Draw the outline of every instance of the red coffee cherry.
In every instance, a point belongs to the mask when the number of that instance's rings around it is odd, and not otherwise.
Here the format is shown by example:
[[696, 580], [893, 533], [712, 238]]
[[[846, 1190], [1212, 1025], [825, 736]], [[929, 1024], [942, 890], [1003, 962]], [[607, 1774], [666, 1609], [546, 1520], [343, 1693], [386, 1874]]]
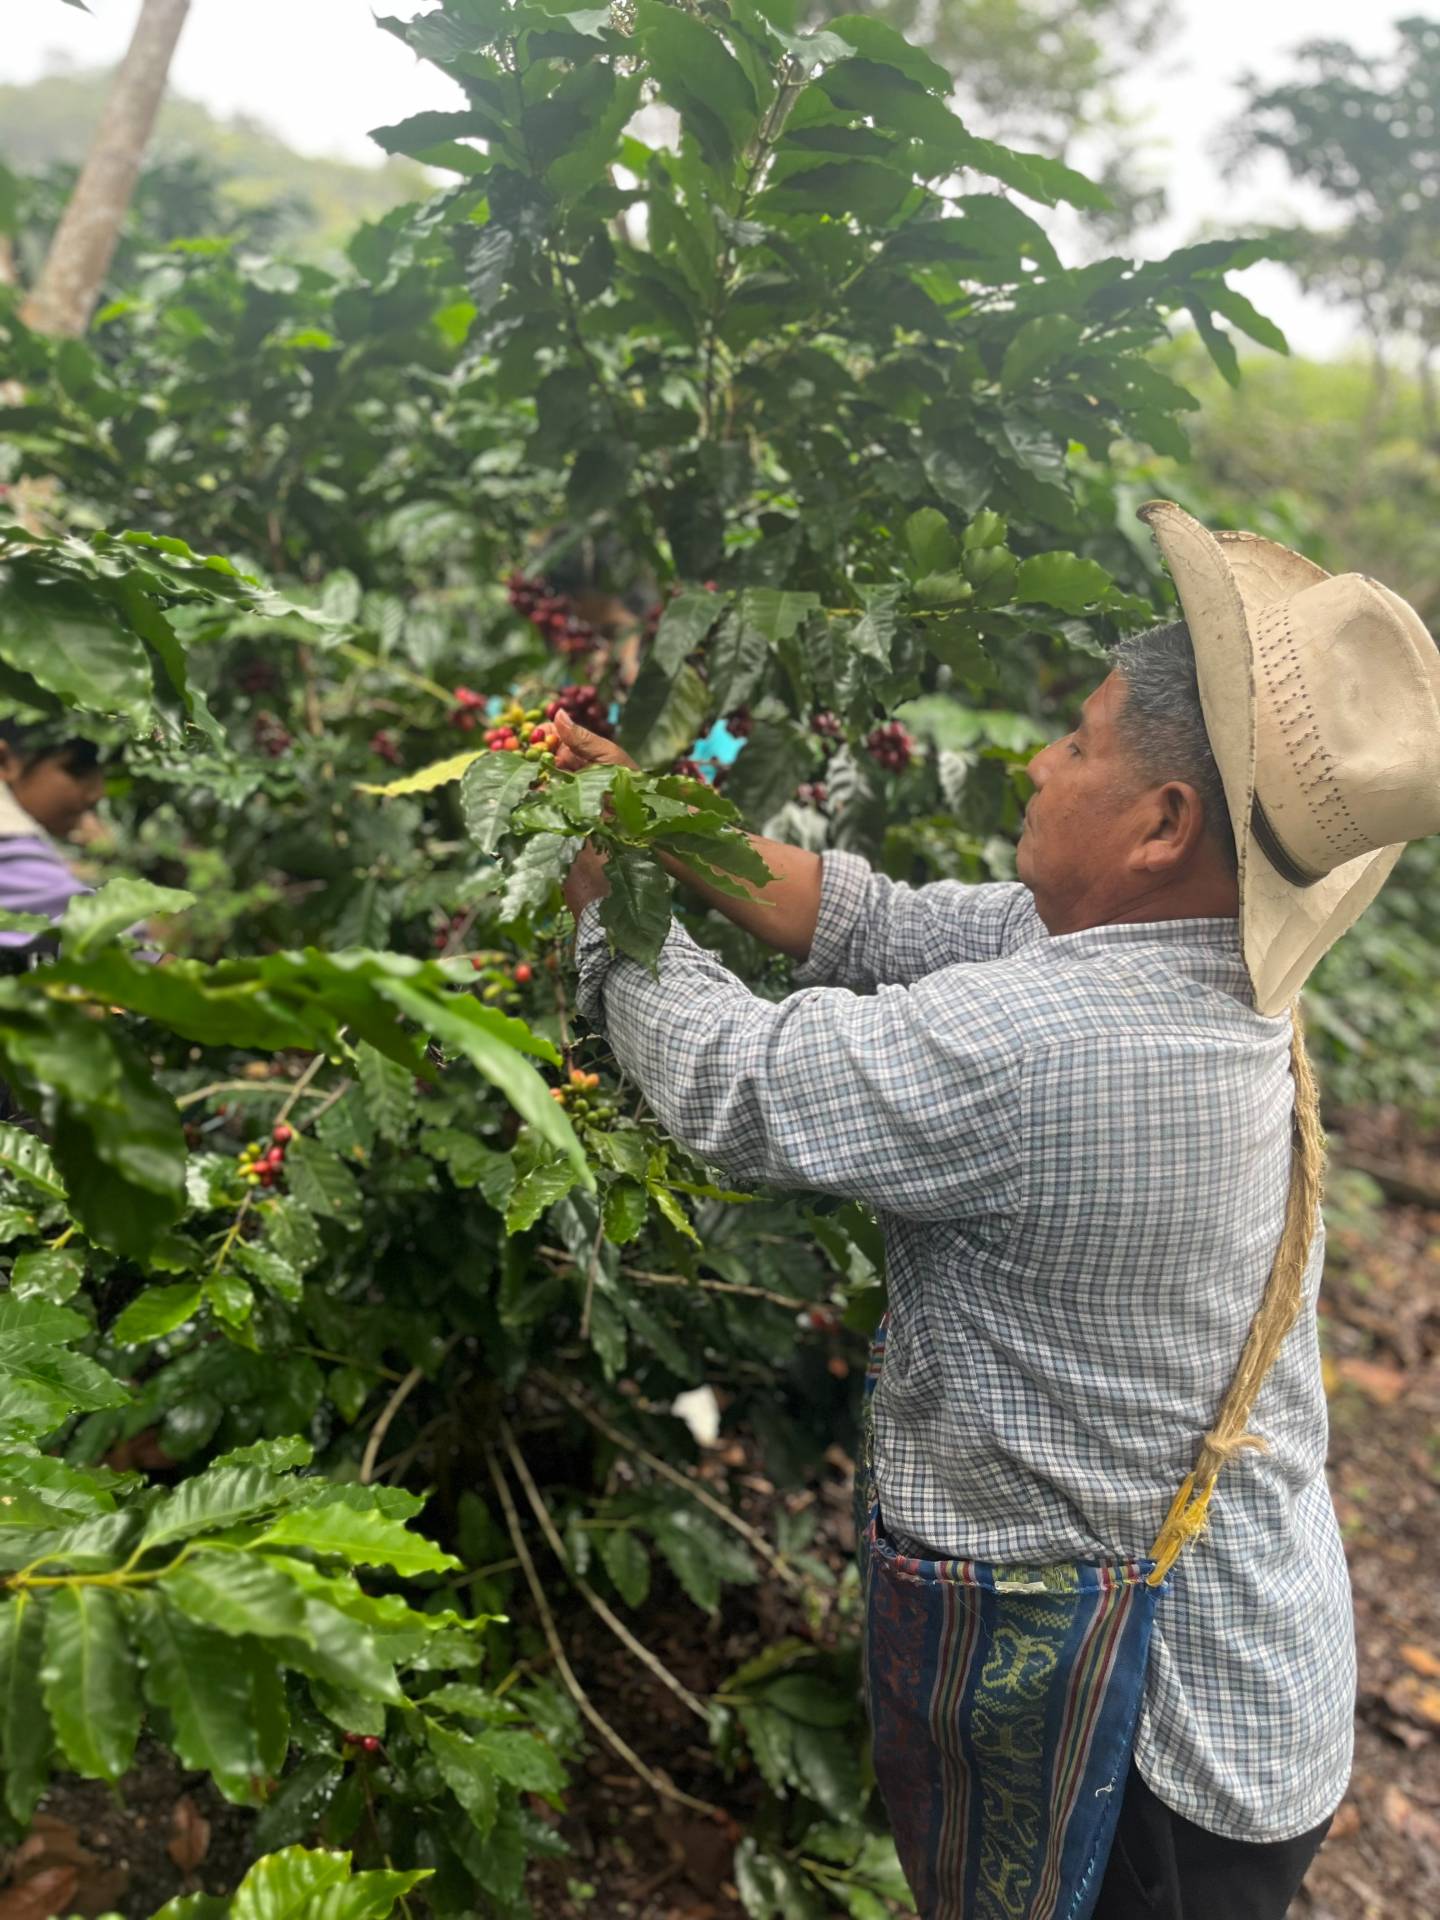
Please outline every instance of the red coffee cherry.
[[908, 767], [913, 756], [914, 742], [905, 727], [896, 720], [873, 729], [866, 741], [866, 748], [879, 765], [889, 771], [902, 772]]

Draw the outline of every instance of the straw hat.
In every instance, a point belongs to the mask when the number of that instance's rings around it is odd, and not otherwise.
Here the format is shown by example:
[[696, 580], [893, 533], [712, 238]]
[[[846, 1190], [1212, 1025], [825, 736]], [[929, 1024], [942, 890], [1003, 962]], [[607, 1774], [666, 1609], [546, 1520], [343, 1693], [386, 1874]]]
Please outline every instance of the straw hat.
[[1245, 532], [1211, 533], [1174, 503], [1157, 500], [1140, 509], [1175, 583], [1193, 642], [1207, 728], [1229, 805], [1239, 859], [1240, 919], [1243, 950], [1260, 1012], [1276, 1015], [1292, 1002], [1317, 962], [1371, 903], [1408, 841], [1440, 831], [1440, 652], [1415, 610], [1385, 586], [1356, 573], [1334, 576], [1276, 542]]

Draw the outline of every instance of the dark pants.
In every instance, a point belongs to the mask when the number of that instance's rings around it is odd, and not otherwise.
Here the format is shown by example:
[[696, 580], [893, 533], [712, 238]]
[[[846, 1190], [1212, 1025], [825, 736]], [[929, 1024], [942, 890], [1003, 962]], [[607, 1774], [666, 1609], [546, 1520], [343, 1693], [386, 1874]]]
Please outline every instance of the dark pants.
[[1268, 1844], [1246, 1844], [1215, 1835], [1174, 1813], [1151, 1792], [1132, 1761], [1113, 1847], [1092, 1920], [1282, 1920], [1329, 1828], [1329, 1820], [1294, 1840]]

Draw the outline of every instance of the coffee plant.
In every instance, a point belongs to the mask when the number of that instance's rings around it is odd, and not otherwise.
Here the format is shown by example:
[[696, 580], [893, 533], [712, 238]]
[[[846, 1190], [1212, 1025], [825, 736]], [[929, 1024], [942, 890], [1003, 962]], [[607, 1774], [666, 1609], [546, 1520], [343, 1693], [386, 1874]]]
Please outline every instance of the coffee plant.
[[[737, 1192], [660, 1128], [571, 1013], [562, 877], [587, 837], [610, 853], [609, 939], [649, 965], [677, 908], [766, 994], [786, 991], [784, 964], [673, 896], [661, 852], [735, 894], [765, 873], [742, 829], [863, 852], [904, 877], [1005, 875], [1027, 757], [1111, 637], [1152, 617], [1163, 590], [1095, 480], [1118, 441], [1181, 452], [1188, 395], [1146, 355], [1186, 313], [1229, 374], [1235, 327], [1265, 327], [1224, 276], [1257, 250], [1218, 241], [1154, 262], [1062, 263], [1042, 210], [1104, 203], [1073, 170], [975, 137], [950, 110], [945, 71], [874, 16], [802, 32], [792, 0], [622, 0], [610, 9], [452, 0], [410, 22], [379, 22], [454, 80], [456, 106], [377, 130], [380, 146], [444, 170], [455, 184], [358, 232], [338, 273], [202, 234], [140, 252], [82, 343], [30, 335], [0, 288], [0, 697], [22, 721], [99, 741], [111, 766], [101, 882], [34, 938], [33, 964], [0, 979], [0, 1068], [13, 1108], [0, 1133], [0, 1480], [0, 1749], [11, 1834], [29, 1823], [55, 1769], [119, 1780], [143, 1731], [255, 1814], [256, 1867], [230, 1902], [195, 1895], [173, 1914], [525, 1915], [527, 1863], [560, 1847], [552, 1819], [585, 1742], [617, 1742], [569, 1666], [564, 1621], [581, 1604], [601, 1613], [637, 1674], [674, 1694], [748, 1810], [734, 1875], [751, 1915], [879, 1917], [906, 1895], [869, 1789], [852, 1643], [854, 1602], [789, 1513], [763, 1528], [712, 1488], [672, 1401], [710, 1382], [778, 1484], [794, 1484], [852, 1419], [853, 1363], [884, 1296], [880, 1227], [859, 1207]], [[713, 1616], [733, 1586], [780, 1586], [795, 1630], [701, 1699], [644, 1645], [652, 1588]], [[624, 744], [641, 770], [556, 768], [559, 709]], [[626, 1746], [623, 1756], [662, 1798], [723, 1819], [718, 1808]]]

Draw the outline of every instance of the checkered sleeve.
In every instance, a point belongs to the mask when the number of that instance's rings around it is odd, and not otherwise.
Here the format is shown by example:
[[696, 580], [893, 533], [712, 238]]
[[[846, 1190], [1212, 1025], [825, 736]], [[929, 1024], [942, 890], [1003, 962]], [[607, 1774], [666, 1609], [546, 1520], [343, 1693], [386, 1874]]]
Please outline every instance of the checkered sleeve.
[[863, 992], [884, 984], [908, 985], [942, 968], [960, 963], [993, 960], [1013, 951], [1036, 925], [1032, 896], [1021, 884], [968, 885], [944, 880], [917, 888], [887, 878], [854, 854], [832, 851], [824, 853], [821, 906], [810, 954], [795, 976], [802, 985], [844, 986]]
[[894, 1215], [927, 1221], [1006, 1210], [1018, 1177], [1017, 1099], [1021, 1043], [1001, 1005], [963, 991], [961, 969], [911, 989], [891, 987], [863, 998], [840, 989], [806, 989], [777, 1004], [760, 999], [678, 927], [671, 929], [654, 977], [632, 961], [607, 956], [596, 911], [587, 908], [580, 931], [581, 1010], [604, 1029], [623, 1069], [637, 1082], [662, 1123], [692, 1150], [736, 1179], [809, 1189], [860, 1200]]

